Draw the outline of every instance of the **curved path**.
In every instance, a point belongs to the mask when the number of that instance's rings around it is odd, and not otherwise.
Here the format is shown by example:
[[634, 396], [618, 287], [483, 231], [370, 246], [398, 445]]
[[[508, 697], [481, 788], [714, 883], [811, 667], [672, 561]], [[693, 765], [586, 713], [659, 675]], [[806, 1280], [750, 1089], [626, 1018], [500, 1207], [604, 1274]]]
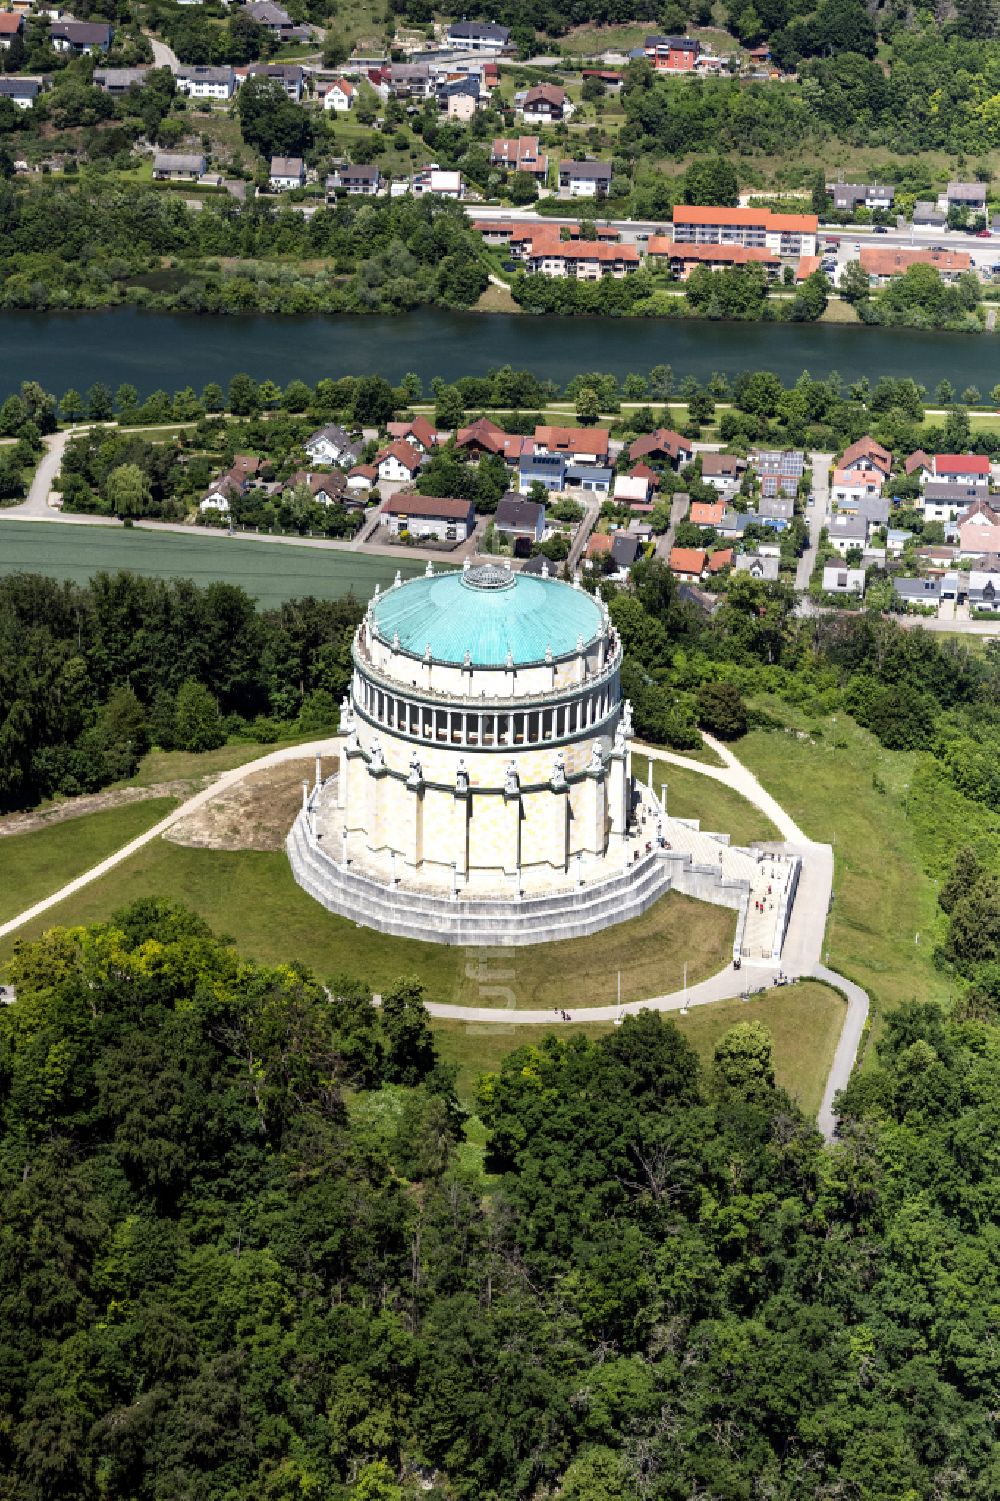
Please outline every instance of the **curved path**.
[[[624, 1004], [581, 1008], [574, 1021], [606, 1023], [643, 1010], [677, 1011], [722, 1000], [732, 1000], [772, 986], [780, 973], [789, 979], [814, 978], [837, 989], [846, 999], [847, 1012], [824, 1093], [818, 1120], [823, 1134], [830, 1140], [835, 1132], [834, 1096], [849, 1080], [869, 1010], [868, 995], [857, 985], [822, 965], [821, 956], [826, 919], [832, 897], [833, 857], [831, 846], [812, 842], [774, 798], [726, 746], [706, 735], [705, 742], [726, 764], [713, 767], [639, 742], [635, 750], [652, 758], [698, 772], [737, 791], [766, 815], [784, 836], [783, 851], [800, 856], [801, 874], [780, 963], [747, 963], [738, 971], [731, 964], [710, 978], [682, 990]], [[287, 761], [334, 755], [335, 739], [329, 738], [283, 748], [230, 770], [172, 810], [164, 819], [70, 882], [0, 926], [0, 938], [17, 931], [126, 860], [229, 787], [260, 770]], [[433, 1018], [488, 1024], [551, 1026], [558, 1013], [552, 1010], [520, 1010], [427, 1002], [425, 1007]]]

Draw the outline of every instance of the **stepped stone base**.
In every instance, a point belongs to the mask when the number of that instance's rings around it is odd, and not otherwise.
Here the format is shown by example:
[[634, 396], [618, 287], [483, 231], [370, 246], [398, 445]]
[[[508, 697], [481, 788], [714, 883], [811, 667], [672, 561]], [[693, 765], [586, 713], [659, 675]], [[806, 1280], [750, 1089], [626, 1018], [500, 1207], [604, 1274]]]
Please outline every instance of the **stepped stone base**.
[[294, 877], [300, 886], [330, 911], [390, 935], [458, 946], [494, 946], [515, 947], [582, 937], [641, 915], [671, 888], [673, 863], [655, 851], [605, 882], [510, 900], [454, 897], [379, 883], [350, 865], [339, 864], [322, 849], [309, 826], [307, 812], [301, 812], [294, 823], [286, 847]]

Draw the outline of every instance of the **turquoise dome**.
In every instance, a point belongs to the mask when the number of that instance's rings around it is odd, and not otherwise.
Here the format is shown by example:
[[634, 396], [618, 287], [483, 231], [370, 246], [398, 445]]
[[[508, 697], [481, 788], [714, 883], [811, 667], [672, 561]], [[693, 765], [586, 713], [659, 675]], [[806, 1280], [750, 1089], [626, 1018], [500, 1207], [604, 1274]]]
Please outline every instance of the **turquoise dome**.
[[418, 578], [396, 586], [376, 600], [373, 607], [374, 628], [390, 646], [398, 635], [398, 648], [416, 657], [424, 657], [428, 646], [435, 661], [462, 665], [468, 652], [471, 666], [501, 669], [510, 658], [516, 667], [544, 661], [548, 648], [556, 658], [576, 652], [580, 637], [587, 646], [604, 630], [601, 606], [586, 592], [554, 579], [521, 575], [490, 564], [458, 572]]

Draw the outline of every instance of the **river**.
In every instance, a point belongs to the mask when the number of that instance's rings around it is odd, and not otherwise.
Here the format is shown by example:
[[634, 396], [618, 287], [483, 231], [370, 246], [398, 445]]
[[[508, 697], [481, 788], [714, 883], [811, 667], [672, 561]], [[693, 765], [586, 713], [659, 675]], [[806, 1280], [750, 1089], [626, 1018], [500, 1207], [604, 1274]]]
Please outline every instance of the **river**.
[[993, 336], [821, 324], [729, 324], [692, 321], [487, 315], [427, 309], [397, 316], [207, 317], [122, 308], [97, 312], [0, 315], [0, 394], [6, 396], [28, 377], [59, 395], [71, 386], [83, 392], [95, 382], [134, 384], [142, 394], [227, 381], [239, 370], [283, 384], [297, 377], [311, 384], [325, 376], [379, 373], [396, 383], [406, 371], [415, 371], [427, 387], [436, 374], [448, 380], [505, 364], [528, 369], [562, 384], [580, 371], [599, 370], [620, 376], [667, 362], [680, 377], [767, 367], [788, 383], [807, 370], [816, 378], [837, 370], [845, 380], [909, 375], [932, 389], [944, 377], [960, 390], [971, 383], [985, 393], [1000, 379], [1000, 347]]

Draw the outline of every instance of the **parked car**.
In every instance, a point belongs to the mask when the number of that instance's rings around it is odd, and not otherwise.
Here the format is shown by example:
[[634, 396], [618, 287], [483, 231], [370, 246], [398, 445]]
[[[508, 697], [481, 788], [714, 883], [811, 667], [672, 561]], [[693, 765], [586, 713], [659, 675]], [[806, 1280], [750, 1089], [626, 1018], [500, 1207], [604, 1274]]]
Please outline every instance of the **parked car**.
[[983, 238], [991, 238], [991, 230], [988, 228], [983, 228], [976, 232], [976, 237]]
[[889, 233], [888, 227], [881, 225], [875, 225], [873, 232], [876, 234], [881, 235], [885, 235]]

